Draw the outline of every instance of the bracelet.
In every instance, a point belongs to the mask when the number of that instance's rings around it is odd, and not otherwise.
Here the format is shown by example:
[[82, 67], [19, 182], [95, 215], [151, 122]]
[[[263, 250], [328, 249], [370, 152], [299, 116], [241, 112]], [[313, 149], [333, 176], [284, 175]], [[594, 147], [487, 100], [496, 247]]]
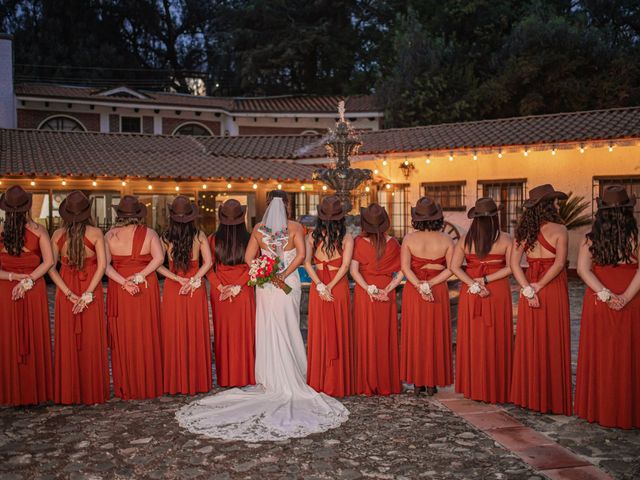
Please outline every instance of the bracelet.
[[471, 294], [478, 294], [480, 293], [482, 289], [480, 284], [478, 282], [474, 282], [468, 289], [468, 292]]
[[25, 291], [28, 291], [32, 289], [35, 283], [34, 280], [29, 277], [27, 277], [20, 281], [20, 284]]
[[484, 284], [487, 285], [489, 284], [489, 281], [486, 275], [484, 275], [483, 278]]
[[430, 282], [425, 281], [420, 284], [419, 288], [422, 294], [427, 295], [431, 294], [431, 287], [429, 283]]
[[534, 289], [529, 284], [521, 289], [521, 295], [530, 300], [534, 298], [536, 293]]
[[598, 300], [604, 303], [606, 303], [610, 301], [612, 297], [612, 293], [609, 289], [605, 288], [604, 288], [596, 294]]

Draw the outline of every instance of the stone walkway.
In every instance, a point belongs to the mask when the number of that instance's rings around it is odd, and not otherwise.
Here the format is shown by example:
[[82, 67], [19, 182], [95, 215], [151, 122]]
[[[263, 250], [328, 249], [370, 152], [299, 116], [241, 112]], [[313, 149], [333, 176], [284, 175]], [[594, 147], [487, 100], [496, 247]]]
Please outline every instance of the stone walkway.
[[[572, 417], [535, 414], [513, 406], [494, 406], [466, 400], [446, 389], [431, 398], [405, 394], [384, 398], [351, 397], [343, 401], [351, 413], [349, 421], [338, 429], [304, 438], [281, 442], [253, 444], [220, 441], [194, 435], [180, 429], [174, 418], [174, 411], [193, 399], [180, 396], [167, 396], [151, 401], [125, 402], [113, 399], [105, 405], [89, 407], [46, 406], [25, 408], [0, 408], [0, 480], [33, 478], [108, 479], [148, 478], [152, 479], [215, 478], [307, 479], [408, 478], [557, 479], [640, 478], [640, 431], [625, 431], [602, 428]], [[574, 280], [571, 284], [572, 312], [573, 362], [575, 367], [582, 286]]]

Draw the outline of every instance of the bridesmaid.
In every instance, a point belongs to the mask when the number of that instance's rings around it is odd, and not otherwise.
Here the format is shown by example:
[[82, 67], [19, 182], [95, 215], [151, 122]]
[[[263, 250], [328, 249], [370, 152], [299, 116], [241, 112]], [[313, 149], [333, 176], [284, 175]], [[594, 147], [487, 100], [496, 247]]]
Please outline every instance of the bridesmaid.
[[395, 289], [403, 279], [400, 264], [400, 246], [397, 240], [387, 235], [390, 223], [386, 210], [378, 204], [372, 204], [365, 209], [361, 209], [361, 220], [362, 234], [355, 240], [353, 257], [350, 269], [351, 274], [356, 283], [354, 298], [355, 336], [355, 378], [354, 393], [370, 395], [388, 395], [401, 392], [398, 346], [398, 321]]
[[163, 392], [160, 320], [160, 297], [156, 270], [163, 263], [164, 255], [157, 233], [143, 225], [147, 210], [145, 205], [138, 201], [137, 197], [125, 195], [116, 208], [116, 225], [105, 235], [107, 259], [106, 273], [109, 278], [107, 297], [107, 311], [115, 395], [126, 400], [158, 397]]
[[638, 229], [633, 210], [636, 200], [635, 196], [630, 197], [621, 185], [607, 187], [598, 201], [598, 209], [592, 229], [581, 246], [578, 258], [578, 273], [588, 286], [584, 298], [580, 334], [575, 408], [578, 416], [590, 422], [596, 422], [604, 426], [629, 429], [640, 427], [640, 300], [637, 296], [639, 282], [632, 280], [640, 278], [638, 263]]
[[106, 265], [106, 256], [102, 231], [92, 225], [90, 201], [81, 191], [72, 191], [60, 205], [59, 212], [64, 222], [63, 228], [55, 231], [52, 237], [54, 260], [61, 259], [60, 273], [54, 267], [48, 272], [57, 287], [55, 306], [55, 349], [54, 388], [55, 402], [63, 404], [92, 404], [103, 403], [108, 400], [110, 383], [107, 350], [107, 338], [102, 279]]
[[208, 238], [213, 256], [213, 267], [207, 275], [211, 286], [211, 304], [213, 313], [215, 358], [217, 381], [221, 387], [238, 387], [255, 384], [255, 297], [254, 288], [247, 285], [249, 278], [249, 267], [245, 262], [245, 254], [250, 236], [245, 224], [246, 206], [241, 205], [237, 200], [229, 199], [220, 207], [218, 212], [219, 224], [218, 230]]
[[29, 216], [33, 196], [18, 186], [12, 186], [0, 198], [0, 208], [6, 212], [4, 227], [0, 227], [0, 323], [0, 405], [31, 405], [53, 399], [53, 388], [51, 366], [51, 339], [46, 287], [43, 277], [54, 264], [49, 237], [45, 228], [32, 221]]
[[447, 266], [451, 261], [454, 246], [451, 238], [443, 232], [444, 222], [442, 208], [429, 198], [423, 196], [411, 210], [412, 226], [416, 231], [405, 236], [402, 243], [401, 254], [402, 270], [407, 280], [403, 293], [402, 306], [401, 359], [401, 379], [414, 385], [414, 393], [418, 395], [426, 390], [427, 395], [431, 396], [437, 392], [437, 386], [446, 386], [453, 383], [451, 319], [447, 280], [452, 275]]
[[[492, 198], [480, 198], [467, 214], [472, 222], [469, 230], [455, 246], [450, 268], [463, 284], [460, 293], [458, 319], [455, 390], [470, 399], [494, 403], [504, 403], [508, 400], [512, 353], [512, 302], [508, 277], [512, 273], [507, 261], [511, 252], [511, 238], [505, 233], [500, 231], [497, 206]], [[466, 269], [461, 268], [466, 259]]]
[[206, 289], [202, 282], [202, 278], [211, 267], [211, 253], [206, 235], [195, 226], [199, 211], [186, 196], [177, 196], [169, 207], [169, 225], [162, 237], [163, 246], [169, 256], [169, 269], [161, 265], [157, 271], [166, 277], [163, 290], [161, 317], [163, 372], [164, 393], [193, 395], [210, 391], [212, 386], [211, 351], [211, 339]]
[[352, 236], [346, 233], [345, 218], [346, 212], [337, 196], [324, 197], [318, 208], [318, 219], [315, 229], [307, 238], [305, 267], [315, 286], [310, 289], [308, 323], [308, 359], [307, 382], [314, 390], [338, 397], [350, 396], [353, 390], [352, 375], [352, 323], [349, 284], [346, 276], [351, 262], [354, 242]]
[[[567, 195], [547, 184], [531, 189], [530, 197], [524, 204], [525, 210], [516, 229], [511, 258], [511, 266], [516, 280], [521, 287], [521, 296], [518, 306], [518, 321], [515, 347], [510, 401], [517, 405], [544, 413], [572, 415], [571, 385], [571, 368], [569, 300], [566, 267], [568, 244], [568, 233], [558, 213], [557, 200], [566, 199]], [[523, 254], [527, 256], [528, 267], [526, 276], [520, 264]]]

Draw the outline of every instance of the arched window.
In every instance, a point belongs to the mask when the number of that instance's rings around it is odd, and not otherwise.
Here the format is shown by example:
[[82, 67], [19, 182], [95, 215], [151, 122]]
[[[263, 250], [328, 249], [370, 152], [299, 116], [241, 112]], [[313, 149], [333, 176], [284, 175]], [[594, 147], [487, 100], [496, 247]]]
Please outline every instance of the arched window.
[[51, 130], [74, 131], [86, 131], [86, 129], [79, 121], [72, 117], [64, 116], [54, 116], [46, 119], [39, 125], [38, 129], [43, 130]]
[[201, 124], [197, 123], [188, 123], [180, 125], [174, 132], [174, 135], [180, 135], [203, 136], [212, 136], [212, 132], [208, 128]]

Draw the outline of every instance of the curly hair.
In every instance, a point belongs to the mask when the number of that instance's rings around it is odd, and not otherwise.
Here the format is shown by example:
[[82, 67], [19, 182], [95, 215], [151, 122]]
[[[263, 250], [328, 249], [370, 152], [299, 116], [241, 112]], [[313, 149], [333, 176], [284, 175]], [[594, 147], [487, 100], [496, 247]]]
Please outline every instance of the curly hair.
[[346, 231], [345, 219], [330, 221], [324, 221], [318, 218], [314, 231], [312, 233], [314, 253], [322, 242], [322, 249], [329, 259], [337, 252], [342, 255], [343, 250], [342, 246]]
[[171, 258], [176, 272], [187, 272], [189, 268], [192, 258], [193, 246], [194, 240], [198, 232], [195, 221], [184, 223], [176, 222], [170, 219], [169, 226], [162, 236], [164, 242], [172, 247], [171, 254]]
[[500, 235], [500, 224], [498, 216], [490, 216], [486, 217], [480, 217], [474, 218], [464, 240], [464, 246], [469, 252], [474, 251], [476, 256], [481, 259], [485, 258], [491, 250], [494, 244], [498, 239]]
[[515, 231], [515, 239], [518, 246], [524, 245], [526, 251], [530, 251], [536, 245], [539, 232], [543, 224], [548, 222], [552, 223], [565, 224], [558, 212], [554, 199], [540, 201], [539, 203], [529, 208], [526, 208], [519, 221]]
[[64, 225], [67, 235], [67, 251], [68, 265], [79, 270], [83, 270], [85, 259], [85, 250], [84, 239], [87, 225], [92, 225], [92, 220], [89, 218], [83, 221], [79, 222], [64, 223]]
[[418, 221], [412, 221], [412, 226], [415, 230], [422, 231], [437, 231], [435, 232], [443, 231], [444, 227], [444, 218], [434, 220]]
[[9, 255], [17, 257], [22, 254], [25, 241], [26, 230], [26, 226], [29, 222], [29, 218], [27, 212], [6, 212], [6, 215], [4, 229], [2, 236], [2, 240]]
[[634, 255], [638, 248], [638, 226], [631, 207], [620, 207], [608, 209], [599, 209], [596, 214], [591, 231], [585, 235], [591, 242], [589, 249], [596, 264], [601, 265], [616, 265], [620, 263], [631, 263]]

